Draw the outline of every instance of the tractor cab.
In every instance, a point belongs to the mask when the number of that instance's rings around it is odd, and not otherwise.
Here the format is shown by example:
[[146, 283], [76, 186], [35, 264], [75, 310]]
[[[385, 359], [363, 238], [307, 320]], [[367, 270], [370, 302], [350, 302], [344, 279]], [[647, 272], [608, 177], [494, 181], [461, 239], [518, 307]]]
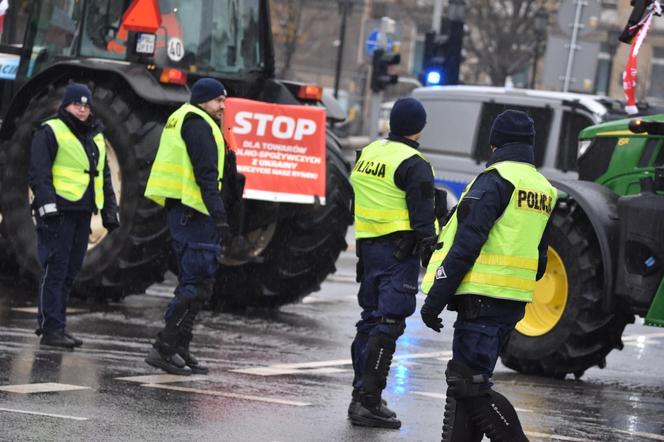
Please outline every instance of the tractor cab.
[[188, 74], [223, 78], [242, 78], [265, 70], [268, 55], [263, 42], [268, 38], [263, 0], [204, 0], [195, 2], [184, 0], [129, 0], [119, 1], [97, 0], [43, 0], [33, 2], [30, 23], [27, 30], [18, 75], [19, 81], [31, 78], [49, 66], [60, 61], [89, 59], [111, 63], [128, 63], [145, 65], [162, 83], [186, 84]]

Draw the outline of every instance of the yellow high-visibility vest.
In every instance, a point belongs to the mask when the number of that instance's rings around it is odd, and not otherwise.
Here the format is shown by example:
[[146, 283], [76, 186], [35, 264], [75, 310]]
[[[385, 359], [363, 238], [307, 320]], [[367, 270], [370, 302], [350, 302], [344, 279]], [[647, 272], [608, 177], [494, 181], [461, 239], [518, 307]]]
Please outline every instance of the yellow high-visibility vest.
[[[557, 197], [557, 190], [531, 164], [505, 161], [489, 166], [485, 171], [495, 170], [515, 187], [513, 193], [504, 212], [494, 225], [473, 266], [466, 275], [457, 289], [454, 295], [476, 294], [503, 299], [531, 302], [533, 297], [539, 256], [538, 247]], [[442, 264], [453, 244], [458, 225], [457, 212], [444, 227], [439, 237], [437, 249], [432, 256], [421, 287], [424, 293], [428, 293], [436, 278], [446, 277]], [[460, 198], [463, 199], [473, 183], [470, 183]]]
[[164, 207], [166, 198], [179, 199], [183, 204], [209, 216], [209, 212], [203, 201], [200, 188], [195, 180], [194, 171], [187, 150], [186, 145], [181, 135], [181, 128], [187, 114], [193, 113], [201, 117], [210, 125], [217, 148], [218, 188], [221, 192], [225, 155], [225, 144], [220, 127], [207, 112], [193, 105], [185, 103], [169, 117], [162, 133], [157, 154], [151, 169], [144, 195]]
[[[90, 162], [84, 147], [76, 136], [60, 118], [47, 120], [44, 124], [52, 128], [58, 147], [51, 169], [55, 191], [57, 195], [69, 201], [77, 201], [81, 199], [88, 187], [93, 174], [90, 173]], [[102, 209], [104, 204], [104, 194], [103, 189], [104, 169], [106, 154], [106, 147], [103, 135], [100, 133], [92, 138], [99, 151], [99, 156], [96, 166], [96, 174], [94, 178], [95, 204], [98, 209]]]
[[424, 156], [417, 150], [405, 144], [384, 139], [375, 141], [364, 148], [351, 173], [351, 180], [354, 191], [355, 235], [357, 239], [377, 237], [399, 231], [412, 231], [406, 200], [406, 193], [395, 184], [394, 175], [400, 164], [407, 159], [416, 155], [428, 162]]

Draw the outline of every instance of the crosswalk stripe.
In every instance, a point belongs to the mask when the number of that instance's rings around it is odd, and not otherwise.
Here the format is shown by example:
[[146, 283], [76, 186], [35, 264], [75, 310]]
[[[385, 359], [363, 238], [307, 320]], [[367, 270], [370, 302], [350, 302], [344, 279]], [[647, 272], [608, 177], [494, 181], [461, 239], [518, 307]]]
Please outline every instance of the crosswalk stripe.
[[310, 403], [273, 398], [239, 394], [222, 392], [218, 391], [197, 389], [193, 388], [181, 387], [171, 385], [157, 384], [141, 384], [142, 387], [184, 392], [215, 396], [262, 402], [296, 406], [301, 407], [310, 406]]
[[52, 392], [72, 391], [89, 389], [91, 387], [75, 385], [47, 382], [45, 383], [37, 383], [14, 385], [6, 385], [0, 386], [0, 391], [22, 394], [28, 394]]
[[542, 438], [555, 440], [575, 442], [595, 442], [589, 439], [565, 436], [554, 434], [543, 433], [537, 432], [523, 431], [527, 436], [532, 437]]
[[[290, 374], [303, 373], [316, 373], [307, 369], [316, 369], [326, 367], [342, 366], [347, 365], [352, 365], [352, 359], [341, 359], [335, 360], [282, 364], [275, 364], [268, 366], [253, 367], [229, 370], [237, 373], [248, 374], [260, 376], [269, 376]], [[448, 358], [452, 356], [452, 351], [442, 351], [438, 352], [415, 353], [396, 355], [393, 359], [394, 361], [403, 360], [420, 359], [429, 358], [433, 359], [438, 358]]]
[[[446, 399], [446, 395], [442, 393], [441, 393], [413, 391], [410, 393], [426, 397], [445, 400]], [[534, 411], [529, 409], [518, 408], [514, 407], [517, 412], [528, 413], [534, 413]]]
[[42, 416], [58, 418], [73, 420], [80, 421], [86, 421], [90, 418], [72, 416], [56, 414], [48, 413], [37, 412], [25, 410], [5, 408], [0, 408], [0, 411], [5, 412], [9, 412], [23, 414]]

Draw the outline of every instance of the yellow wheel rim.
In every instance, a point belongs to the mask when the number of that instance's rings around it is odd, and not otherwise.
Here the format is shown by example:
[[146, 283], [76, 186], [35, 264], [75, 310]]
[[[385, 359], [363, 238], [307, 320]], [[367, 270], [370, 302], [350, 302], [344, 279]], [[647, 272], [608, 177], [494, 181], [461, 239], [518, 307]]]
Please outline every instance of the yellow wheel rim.
[[558, 253], [550, 246], [547, 253], [547, 266], [546, 273], [536, 284], [532, 303], [527, 304], [524, 317], [516, 326], [517, 331], [527, 336], [541, 336], [552, 330], [562, 317], [566, 306], [568, 294], [568, 279], [564, 264]]

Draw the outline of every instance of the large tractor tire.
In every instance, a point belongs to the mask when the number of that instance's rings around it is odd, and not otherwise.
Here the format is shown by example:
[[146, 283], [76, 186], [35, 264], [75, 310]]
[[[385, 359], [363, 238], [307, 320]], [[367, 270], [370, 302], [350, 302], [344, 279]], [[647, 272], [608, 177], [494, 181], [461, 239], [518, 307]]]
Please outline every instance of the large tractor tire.
[[[74, 283], [73, 296], [118, 300], [127, 294], [142, 293], [151, 284], [162, 279], [167, 267], [169, 241], [163, 210], [142, 196], [144, 188], [163, 124], [167, 116], [165, 109], [140, 101], [123, 82], [109, 78], [97, 77], [96, 83], [82, 78], [76, 79], [89, 85], [93, 93], [93, 113], [103, 122], [108, 146], [108, 155], [119, 205], [121, 227], [108, 236], [103, 228], [98, 214], [93, 219], [89, 247], [82, 269]], [[33, 129], [45, 118], [56, 113], [66, 82], [62, 80], [36, 91], [26, 111], [16, 122], [16, 132], [1, 148], [5, 164], [2, 180], [1, 204], [4, 230], [11, 244], [17, 262], [23, 270], [23, 277], [36, 277], [40, 268], [36, 252], [36, 234], [30, 204], [30, 198], [27, 175]]]
[[518, 324], [502, 354], [502, 361], [508, 367], [525, 374], [533, 374], [563, 378], [570, 372], [578, 378], [589, 368], [595, 366], [604, 367], [607, 354], [615, 348], [622, 349], [621, 335], [627, 323], [633, 322], [634, 317], [619, 306], [611, 313], [605, 313], [602, 306], [603, 272], [600, 250], [591, 224], [579, 206], [572, 199], [559, 202], [552, 216], [552, 225], [546, 275], [537, 283], [533, 302], [527, 305], [525, 317]]
[[247, 212], [248, 224], [253, 220], [272, 216], [276, 221], [255, 231], [254, 236], [272, 237], [260, 256], [258, 262], [248, 263], [241, 266], [223, 265], [219, 271], [213, 303], [213, 307], [229, 310], [243, 309], [247, 307], [272, 308], [298, 301], [310, 293], [320, 289], [320, 285], [328, 275], [336, 271], [335, 263], [341, 251], [348, 247], [345, 238], [348, 226], [353, 222], [349, 207], [353, 192], [348, 179], [349, 168], [333, 138], [328, 135], [327, 150], [326, 205], [280, 204], [249, 202], [249, 208]]

